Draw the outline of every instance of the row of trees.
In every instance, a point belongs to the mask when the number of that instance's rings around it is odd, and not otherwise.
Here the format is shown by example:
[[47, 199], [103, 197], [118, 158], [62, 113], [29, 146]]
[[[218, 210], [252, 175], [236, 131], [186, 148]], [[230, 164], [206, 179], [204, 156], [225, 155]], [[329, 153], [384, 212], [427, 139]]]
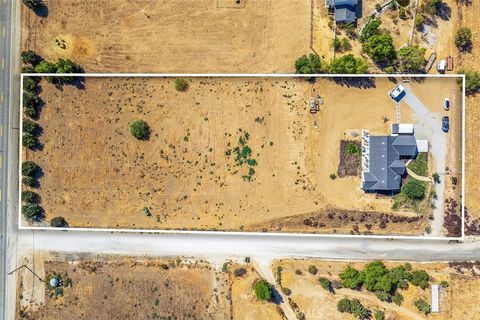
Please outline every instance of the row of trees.
[[338, 58], [334, 59], [330, 65], [322, 61], [318, 55], [312, 53], [308, 56], [304, 55], [295, 61], [295, 69], [297, 74], [316, 74], [321, 73], [344, 74], [362, 74], [367, 73], [368, 69], [367, 63], [364, 59], [355, 57], [353, 54], [348, 54]]
[[389, 270], [381, 261], [373, 261], [365, 266], [362, 271], [357, 270], [351, 266], [347, 266], [343, 272], [339, 274], [343, 286], [352, 289], [357, 290], [363, 287], [369, 291], [375, 292], [378, 298], [383, 301], [393, 302], [400, 305], [403, 301], [403, 297], [397, 291], [397, 289], [407, 289], [409, 283], [425, 290], [429, 285], [430, 277], [426, 271], [422, 270], [411, 271], [411, 265], [407, 263]]
[[[27, 220], [40, 220], [43, 216], [43, 208], [39, 205], [40, 199], [38, 194], [32, 191], [28, 190], [22, 192], [21, 196], [22, 202], [22, 213]], [[22, 184], [23, 184], [29, 187], [37, 187], [38, 183], [37, 179], [41, 172], [41, 168], [33, 161], [26, 161], [22, 163], [21, 171], [22, 175]]]
[[[81, 67], [69, 59], [65, 59], [59, 58], [56, 63], [49, 62], [38, 55], [38, 54], [31, 50], [22, 52], [21, 57], [22, 61], [24, 65], [22, 69], [22, 73], [55, 73], [62, 74], [81, 73], [82, 71]], [[45, 77], [48, 82], [61, 85], [64, 84], [69, 84], [74, 83], [75, 77], [67, 76], [53, 76]]]
[[30, 77], [24, 77], [23, 82], [23, 111], [26, 117], [23, 121], [22, 130], [22, 142], [23, 146], [27, 148], [32, 150], [36, 148], [39, 144], [38, 137], [40, 133], [41, 129], [39, 125], [33, 119], [37, 118], [39, 113], [39, 109], [42, 103], [42, 102], [39, 96], [39, 92], [40, 90], [38, 85], [39, 79]]

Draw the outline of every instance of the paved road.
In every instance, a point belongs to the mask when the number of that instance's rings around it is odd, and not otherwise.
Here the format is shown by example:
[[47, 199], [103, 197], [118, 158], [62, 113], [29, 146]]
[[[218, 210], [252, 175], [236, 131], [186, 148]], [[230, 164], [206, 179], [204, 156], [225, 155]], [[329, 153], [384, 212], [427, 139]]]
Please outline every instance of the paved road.
[[20, 1], [12, 0], [0, 0], [0, 110], [0, 239], [0, 319], [9, 319], [6, 312], [9, 305], [5, 300], [11, 294], [15, 295], [15, 282], [10, 278], [6, 278], [6, 274], [16, 263], [16, 258], [13, 254], [16, 250], [16, 235], [17, 227], [16, 212], [18, 208], [16, 197], [18, 160], [17, 152], [9, 152], [9, 150], [18, 150], [18, 127], [17, 123], [19, 107], [19, 66], [18, 61], [20, 48], [18, 35], [20, 22], [19, 9]]

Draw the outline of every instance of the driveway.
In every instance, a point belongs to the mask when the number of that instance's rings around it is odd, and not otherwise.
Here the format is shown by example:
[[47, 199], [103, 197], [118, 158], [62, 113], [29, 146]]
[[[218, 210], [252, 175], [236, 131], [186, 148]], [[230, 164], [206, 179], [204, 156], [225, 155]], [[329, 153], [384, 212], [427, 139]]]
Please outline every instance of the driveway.
[[443, 205], [444, 201], [445, 181], [446, 156], [447, 152], [447, 137], [441, 128], [441, 123], [442, 117], [440, 114], [431, 112], [413, 93], [410, 88], [405, 87], [406, 94], [402, 101], [410, 107], [414, 113], [413, 114], [415, 130], [415, 134], [418, 139], [425, 139], [429, 141], [431, 154], [433, 159], [433, 171], [440, 175], [440, 183], [435, 184], [435, 191], [438, 197], [434, 200], [435, 208], [433, 214], [434, 218], [431, 224], [431, 231], [430, 236], [443, 236], [442, 232], [444, 220], [444, 209]]

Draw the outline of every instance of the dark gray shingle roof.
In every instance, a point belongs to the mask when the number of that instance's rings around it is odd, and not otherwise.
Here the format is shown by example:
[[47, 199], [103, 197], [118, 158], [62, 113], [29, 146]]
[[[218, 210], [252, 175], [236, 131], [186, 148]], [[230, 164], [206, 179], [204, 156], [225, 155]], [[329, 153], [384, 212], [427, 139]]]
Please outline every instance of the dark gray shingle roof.
[[370, 136], [369, 172], [364, 173], [363, 178], [363, 189], [366, 191], [399, 191], [401, 184], [401, 177], [406, 171], [405, 165], [401, 158], [406, 157], [416, 157], [417, 151], [416, 138], [412, 135], [406, 135], [402, 136]]
[[336, 6], [335, 11], [335, 20], [338, 22], [352, 22], [352, 23], [356, 21], [356, 17], [355, 8], [352, 6], [346, 5], [342, 5], [340, 6]]

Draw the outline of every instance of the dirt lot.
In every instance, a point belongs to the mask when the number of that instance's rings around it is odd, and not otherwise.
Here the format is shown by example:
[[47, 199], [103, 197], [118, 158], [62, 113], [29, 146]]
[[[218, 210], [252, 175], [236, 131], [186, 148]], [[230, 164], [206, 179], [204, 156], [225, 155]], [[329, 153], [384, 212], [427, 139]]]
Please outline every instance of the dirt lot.
[[[229, 319], [230, 312], [228, 303], [225, 298], [228, 291], [228, 279], [223, 273], [214, 269], [208, 263], [183, 260], [142, 260], [111, 258], [93, 260], [45, 261], [43, 278], [54, 273], [59, 273], [72, 280], [72, 287], [63, 286], [63, 296], [51, 294], [52, 290], [41, 284], [45, 292], [44, 302], [35, 306], [32, 297], [23, 289], [26, 281], [37, 281], [24, 269], [20, 274], [20, 298], [18, 302], [19, 318], [34, 319], [90, 319], [168, 319]], [[22, 312], [24, 317], [19, 316]]]
[[[355, 319], [350, 315], [339, 313], [337, 309], [337, 302], [344, 297], [351, 299], [358, 298], [364, 306], [371, 310], [381, 309], [385, 311], [386, 319], [434, 319], [438, 320], [457, 319], [471, 319], [480, 311], [478, 305], [478, 294], [476, 294], [480, 288], [480, 278], [467, 270], [461, 273], [457, 271], [447, 263], [411, 263], [413, 270], [422, 269], [426, 270], [433, 278], [432, 284], [437, 284], [441, 281], [447, 280], [449, 287], [440, 291], [440, 312], [431, 314], [426, 317], [419, 313], [414, 304], [415, 300], [422, 298], [431, 304], [431, 288], [424, 290], [411, 285], [405, 290], [399, 290], [406, 300], [400, 307], [393, 303], [382, 302], [376, 298], [374, 293], [363, 290], [357, 291], [344, 288], [337, 289], [335, 294], [329, 293], [321, 287], [318, 281], [319, 277], [325, 277], [332, 281], [339, 280], [338, 275], [348, 264], [360, 270], [366, 263], [362, 262], [352, 262], [308, 260], [281, 260], [275, 262], [272, 267], [275, 272], [280, 265], [283, 269], [281, 278], [283, 287], [288, 288], [292, 291], [291, 298], [305, 315], [307, 319]], [[315, 265], [318, 271], [315, 276], [307, 272], [309, 265]], [[402, 264], [388, 262], [386, 267], [392, 267]], [[299, 270], [302, 274], [297, 274]]]
[[[242, 0], [240, 5], [236, 5], [234, 0], [174, 1], [170, 0], [154, 1], [141, 0], [133, 2], [126, 0], [113, 0], [103, 1], [101, 7], [96, 0], [44, 0], [49, 12], [46, 18], [40, 17], [22, 6], [23, 34], [22, 48], [34, 50], [46, 59], [55, 60], [59, 57], [70, 58], [78, 63], [88, 72], [130, 72], [147, 73], [164, 72], [187, 73], [257, 73], [292, 72], [295, 59], [310, 52], [310, 1], [282, 0]], [[66, 49], [61, 49], [54, 40], [66, 41]]]
[[[48, 222], [54, 216], [65, 216], [70, 226], [87, 227], [267, 231], [360, 232], [418, 234], [425, 228], [426, 219], [410, 212], [391, 212], [391, 198], [365, 194], [359, 187], [361, 178], [357, 176], [331, 180], [329, 176], [337, 171], [340, 159], [340, 140], [356, 139], [352, 133], [367, 127], [372, 134], [388, 134], [395, 115], [394, 105], [386, 93], [393, 85], [388, 79], [378, 79], [368, 88], [340, 85], [331, 80], [320, 79], [314, 84], [298, 79], [190, 79], [188, 92], [176, 92], [171, 78], [87, 78], [84, 91], [68, 86], [61, 91], [42, 80], [42, 96], [45, 106], [38, 121], [44, 132], [40, 139], [42, 150], [24, 152], [24, 159], [33, 160], [43, 168], [39, 191]], [[247, 143], [256, 162], [251, 182], [241, 178], [248, 174], [248, 166], [236, 163], [233, 156], [226, 156], [247, 132], [249, 137]], [[445, 80], [432, 79], [413, 85], [423, 102], [436, 107], [438, 97], [422, 93], [444, 86], [446, 91], [456, 86], [455, 79]], [[138, 119], [146, 119], [152, 130], [149, 141], [138, 141], [128, 133], [128, 123]], [[321, 94], [325, 101], [316, 115], [308, 113], [308, 102], [313, 95], [312, 89]], [[143, 214], [143, 207], [151, 208], [152, 217]], [[328, 214], [333, 212], [339, 213], [334, 219]]]
[[[268, 303], [257, 300], [252, 289], [255, 281], [261, 278], [254, 268], [243, 265], [232, 264], [234, 265], [229, 266], [229, 273], [232, 301], [232, 311], [233, 319], [238, 320], [260, 319], [281, 320], [282, 318], [274, 303]], [[238, 277], [234, 277], [234, 269], [243, 268], [247, 271], [244, 276]]]

